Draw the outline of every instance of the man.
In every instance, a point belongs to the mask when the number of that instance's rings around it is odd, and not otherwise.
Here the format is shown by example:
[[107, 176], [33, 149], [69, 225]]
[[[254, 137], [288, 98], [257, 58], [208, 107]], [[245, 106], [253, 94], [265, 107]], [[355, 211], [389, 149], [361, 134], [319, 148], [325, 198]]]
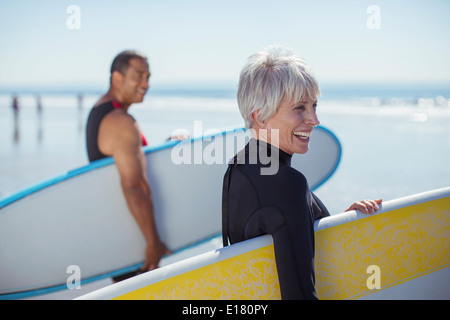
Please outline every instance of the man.
[[155, 224], [150, 185], [146, 176], [146, 162], [142, 147], [147, 144], [145, 137], [143, 137], [135, 120], [128, 112], [129, 107], [134, 103], [142, 102], [145, 94], [149, 87], [150, 70], [147, 58], [143, 55], [135, 51], [123, 51], [116, 56], [111, 67], [110, 87], [108, 92], [95, 104], [90, 113], [87, 124], [86, 133], [88, 157], [91, 162], [105, 157], [112, 156], [119, 171], [121, 186], [129, 209], [136, 220], [146, 240], [147, 244], [145, 255], [145, 262], [141, 270], [146, 271], [157, 268], [162, 255], [170, 252], [160, 240]]

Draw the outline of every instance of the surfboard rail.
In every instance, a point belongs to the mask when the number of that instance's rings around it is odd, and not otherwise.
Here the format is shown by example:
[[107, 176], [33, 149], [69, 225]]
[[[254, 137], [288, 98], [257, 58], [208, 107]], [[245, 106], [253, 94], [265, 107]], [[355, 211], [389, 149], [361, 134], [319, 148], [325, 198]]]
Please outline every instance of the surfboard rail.
[[[448, 285], [450, 278], [450, 241], [448, 236], [450, 231], [450, 187], [448, 187], [384, 202], [378, 212], [373, 215], [364, 214], [358, 211], [345, 212], [321, 219], [315, 222], [316, 241], [316, 289], [320, 299], [425, 299], [429, 298], [442, 299], [450, 299]], [[265, 235], [181, 261], [84, 295], [77, 299], [280, 299], [279, 286], [274, 258], [273, 244], [271, 236]], [[377, 270], [382, 283], [377, 287], [376, 274]]]

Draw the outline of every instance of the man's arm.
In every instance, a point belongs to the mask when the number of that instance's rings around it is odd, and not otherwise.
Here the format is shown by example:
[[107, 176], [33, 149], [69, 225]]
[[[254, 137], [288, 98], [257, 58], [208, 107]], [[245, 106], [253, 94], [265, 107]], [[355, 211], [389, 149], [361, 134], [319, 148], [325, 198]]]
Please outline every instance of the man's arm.
[[151, 190], [146, 175], [146, 165], [145, 156], [142, 150], [141, 145], [140, 131], [133, 118], [125, 113], [117, 112], [111, 112], [111, 114], [105, 117], [100, 127], [99, 134], [99, 148], [103, 152], [102, 147], [105, 147], [107, 153], [113, 156], [119, 173], [123, 192], [128, 206], [140, 228], [147, 242], [146, 259], [142, 270], [151, 270], [157, 268], [162, 255], [168, 252], [167, 248], [160, 241], [155, 223], [153, 207], [151, 195]]

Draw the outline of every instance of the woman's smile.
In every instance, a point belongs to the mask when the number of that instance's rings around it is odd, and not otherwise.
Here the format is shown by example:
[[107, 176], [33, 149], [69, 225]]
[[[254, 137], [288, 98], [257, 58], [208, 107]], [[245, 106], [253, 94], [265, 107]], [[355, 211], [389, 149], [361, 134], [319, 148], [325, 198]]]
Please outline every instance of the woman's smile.
[[294, 132], [294, 136], [298, 138], [300, 141], [305, 142], [309, 142], [312, 131], [297, 131], [299, 132]]

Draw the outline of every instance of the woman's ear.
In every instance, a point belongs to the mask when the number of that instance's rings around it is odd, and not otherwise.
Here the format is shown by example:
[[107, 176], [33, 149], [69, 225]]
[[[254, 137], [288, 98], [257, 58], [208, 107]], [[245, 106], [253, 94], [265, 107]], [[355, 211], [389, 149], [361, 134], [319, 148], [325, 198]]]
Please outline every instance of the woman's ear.
[[256, 110], [250, 114], [250, 116], [253, 121], [257, 126], [259, 128], [263, 128], [263, 123], [259, 121], [258, 114], [259, 116], [259, 110], [260, 109]]

